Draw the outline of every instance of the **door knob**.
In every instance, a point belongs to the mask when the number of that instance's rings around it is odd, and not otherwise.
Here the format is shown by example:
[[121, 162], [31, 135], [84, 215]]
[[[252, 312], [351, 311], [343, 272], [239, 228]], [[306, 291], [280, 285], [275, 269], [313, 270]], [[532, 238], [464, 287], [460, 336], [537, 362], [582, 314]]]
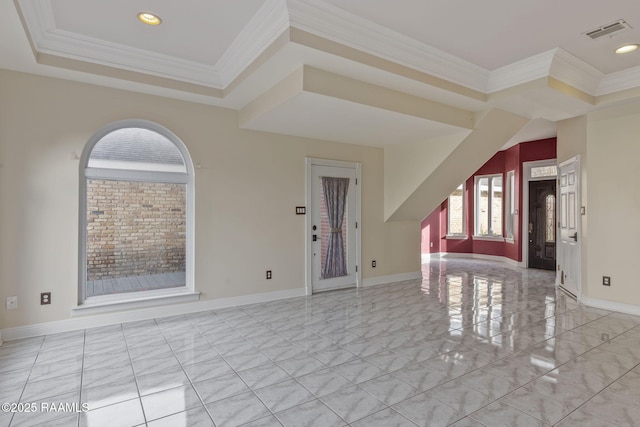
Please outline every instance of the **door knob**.
[[577, 242], [578, 233], [576, 231], [573, 235], [569, 236], [570, 238], [575, 239], [573, 240]]

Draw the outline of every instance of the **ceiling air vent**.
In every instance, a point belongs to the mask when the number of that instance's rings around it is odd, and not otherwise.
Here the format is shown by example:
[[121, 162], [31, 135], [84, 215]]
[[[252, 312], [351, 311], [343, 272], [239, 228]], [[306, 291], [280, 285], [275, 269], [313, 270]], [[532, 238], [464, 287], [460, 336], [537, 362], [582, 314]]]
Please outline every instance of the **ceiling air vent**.
[[621, 19], [614, 22], [600, 27], [584, 33], [586, 35], [592, 39], [595, 40], [605, 36], [609, 36], [612, 37], [624, 31], [627, 31], [631, 29], [630, 25]]

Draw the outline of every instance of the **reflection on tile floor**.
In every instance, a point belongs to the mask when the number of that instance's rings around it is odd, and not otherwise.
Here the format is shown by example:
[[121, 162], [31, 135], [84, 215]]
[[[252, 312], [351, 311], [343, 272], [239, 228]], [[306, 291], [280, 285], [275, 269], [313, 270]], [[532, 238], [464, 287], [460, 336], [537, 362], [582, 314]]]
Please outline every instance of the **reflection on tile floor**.
[[423, 264], [423, 280], [355, 290], [344, 290], [288, 300], [131, 323], [5, 343], [0, 349], [0, 402], [51, 403], [88, 404], [89, 412], [0, 413], [0, 426], [252, 426], [541, 426], [631, 426], [640, 424], [640, 317], [587, 308], [574, 302], [554, 288], [553, 272], [520, 269], [485, 261], [457, 259]]

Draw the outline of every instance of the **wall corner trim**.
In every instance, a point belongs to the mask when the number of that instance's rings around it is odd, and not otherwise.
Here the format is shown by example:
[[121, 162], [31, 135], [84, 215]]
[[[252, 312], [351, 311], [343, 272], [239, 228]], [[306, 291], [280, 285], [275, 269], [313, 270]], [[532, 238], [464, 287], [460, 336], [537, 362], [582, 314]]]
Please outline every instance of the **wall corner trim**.
[[402, 273], [375, 277], [363, 279], [363, 287], [375, 286], [380, 285], [410, 280], [422, 279], [422, 274], [420, 270], [416, 272]]
[[80, 330], [96, 327], [107, 326], [129, 322], [205, 311], [253, 304], [305, 296], [305, 288], [292, 289], [241, 296], [179, 304], [167, 305], [128, 311], [124, 311], [98, 315], [73, 318], [57, 321], [4, 329], [0, 330], [0, 337], [8, 341], [45, 335]]
[[612, 311], [639, 316], [640, 316], [640, 306], [623, 303], [612, 301], [583, 296], [579, 300], [580, 302], [589, 307], [607, 310]]

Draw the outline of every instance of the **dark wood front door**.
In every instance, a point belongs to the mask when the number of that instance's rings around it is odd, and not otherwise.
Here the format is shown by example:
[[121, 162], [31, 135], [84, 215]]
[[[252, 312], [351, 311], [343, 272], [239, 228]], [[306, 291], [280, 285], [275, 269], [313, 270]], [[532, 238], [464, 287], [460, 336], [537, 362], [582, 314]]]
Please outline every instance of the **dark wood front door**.
[[529, 222], [528, 227], [529, 249], [529, 268], [535, 268], [551, 270], [555, 270], [556, 258], [556, 179], [551, 180], [535, 181], [530, 181], [529, 186]]

